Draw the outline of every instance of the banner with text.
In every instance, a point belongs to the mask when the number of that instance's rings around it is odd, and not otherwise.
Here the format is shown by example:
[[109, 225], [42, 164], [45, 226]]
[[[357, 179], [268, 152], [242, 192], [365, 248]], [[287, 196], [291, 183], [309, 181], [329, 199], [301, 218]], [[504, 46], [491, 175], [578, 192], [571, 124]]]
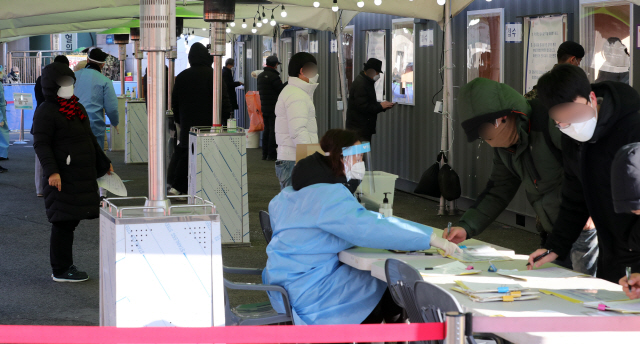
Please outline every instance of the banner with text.
[[530, 22], [527, 49], [525, 92], [528, 92], [537, 84], [538, 80], [543, 74], [552, 69], [557, 62], [557, 50], [559, 46], [564, 40], [564, 29], [563, 20], [564, 16], [557, 16], [537, 18], [531, 18]]

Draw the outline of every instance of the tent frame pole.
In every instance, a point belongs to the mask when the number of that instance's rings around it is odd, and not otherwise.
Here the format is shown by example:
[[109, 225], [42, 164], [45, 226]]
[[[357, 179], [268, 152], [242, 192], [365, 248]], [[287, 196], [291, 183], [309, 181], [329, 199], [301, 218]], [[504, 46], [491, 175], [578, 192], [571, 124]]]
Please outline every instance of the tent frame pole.
[[[442, 125], [441, 150], [447, 158], [449, 165], [453, 163], [452, 157], [453, 129], [452, 117], [453, 101], [453, 75], [452, 42], [452, 29], [451, 0], [446, 0], [444, 7], [444, 27], [445, 32], [444, 39], [444, 63], [443, 102]], [[446, 201], [441, 195], [438, 213], [438, 215], [445, 215], [446, 208], [448, 208], [448, 215], [454, 215], [456, 206], [455, 201]], [[439, 166], [444, 165], [444, 158]]]
[[343, 34], [343, 28], [341, 15], [342, 11], [341, 11], [338, 25], [338, 29], [335, 34], [336, 36], [337, 49], [338, 67], [339, 77], [341, 92], [341, 96], [343, 105], [342, 116], [342, 129], [346, 128], [347, 106], [347, 88], [345, 65], [344, 57]]

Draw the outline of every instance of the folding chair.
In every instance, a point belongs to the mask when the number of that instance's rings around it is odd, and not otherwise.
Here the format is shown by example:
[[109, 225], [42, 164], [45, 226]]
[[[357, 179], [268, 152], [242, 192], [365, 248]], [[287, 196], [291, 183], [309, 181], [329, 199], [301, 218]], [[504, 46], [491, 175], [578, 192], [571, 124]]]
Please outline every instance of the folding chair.
[[264, 237], [268, 245], [270, 243], [272, 236], [273, 232], [270, 221], [270, 216], [268, 212], [264, 211], [260, 211], [259, 214], [260, 223]]
[[405, 263], [399, 260], [393, 259], [387, 259], [385, 263], [385, 273], [389, 291], [397, 305], [403, 308], [406, 312], [410, 322], [415, 323], [419, 323], [423, 322], [420, 312], [416, 305], [414, 298], [414, 292], [413, 287], [417, 281], [422, 281], [422, 277], [416, 269]]

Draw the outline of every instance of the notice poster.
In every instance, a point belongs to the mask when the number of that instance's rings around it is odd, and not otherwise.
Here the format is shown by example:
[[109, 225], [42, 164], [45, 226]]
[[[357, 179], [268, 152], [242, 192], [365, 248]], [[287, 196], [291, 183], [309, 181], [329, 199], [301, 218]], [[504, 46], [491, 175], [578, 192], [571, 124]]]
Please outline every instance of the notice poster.
[[385, 31], [367, 31], [367, 60], [370, 58], [374, 58], [378, 59], [382, 61], [382, 70], [383, 74], [381, 74], [379, 80], [375, 82], [375, 88], [378, 102], [384, 101], [384, 95], [385, 75], [384, 73], [386, 69], [385, 41]]
[[526, 75], [525, 92], [529, 92], [537, 83], [539, 78], [545, 73], [552, 69], [557, 62], [557, 50], [559, 46], [564, 40], [564, 35], [563, 16], [551, 16], [553, 17], [531, 18], [530, 23], [527, 48]]

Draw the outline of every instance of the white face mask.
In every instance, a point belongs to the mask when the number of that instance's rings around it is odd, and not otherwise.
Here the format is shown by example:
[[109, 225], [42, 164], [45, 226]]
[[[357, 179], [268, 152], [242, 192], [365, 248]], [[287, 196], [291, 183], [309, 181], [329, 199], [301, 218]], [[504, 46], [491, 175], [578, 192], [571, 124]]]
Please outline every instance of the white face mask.
[[314, 84], [317, 83], [318, 77], [319, 79], [319, 74], [317, 74], [314, 76], [309, 78], [309, 82], [310, 84]]
[[372, 79], [375, 81], [378, 81], [380, 78], [380, 74], [375, 75]]
[[66, 99], [70, 99], [73, 96], [74, 92], [74, 88], [73, 83], [72, 85], [66, 86], [61, 86], [58, 90], [57, 95], [62, 98]]
[[360, 180], [362, 180], [366, 171], [365, 164], [365, 163], [361, 161], [354, 164], [351, 168], [347, 173], [346, 178], [347, 176], [347, 180], [355, 179]]
[[580, 142], [586, 142], [590, 140], [593, 136], [595, 129], [597, 125], [597, 108], [595, 109], [596, 113], [595, 116], [588, 120], [584, 122], [578, 123], [572, 123], [569, 127], [564, 129], [560, 129], [561, 132], [574, 139]]

